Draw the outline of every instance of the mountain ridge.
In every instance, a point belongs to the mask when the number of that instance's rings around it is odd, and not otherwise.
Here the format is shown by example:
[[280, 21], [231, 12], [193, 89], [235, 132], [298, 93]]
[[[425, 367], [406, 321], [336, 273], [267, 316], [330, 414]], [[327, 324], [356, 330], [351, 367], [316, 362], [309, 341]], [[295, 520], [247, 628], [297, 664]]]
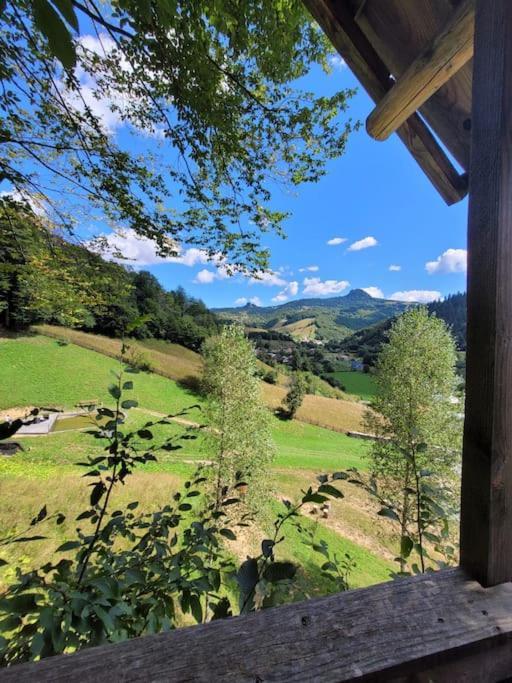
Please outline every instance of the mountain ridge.
[[224, 320], [241, 322], [250, 327], [285, 332], [298, 339], [340, 340], [361, 329], [369, 327], [397, 315], [418, 304], [374, 298], [362, 289], [354, 289], [343, 296], [320, 298], [307, 298], [290, 301], [272, 306], [260, 307], [250, 303], [240, 307], [228, 307], [211, 309], [214, 314]]

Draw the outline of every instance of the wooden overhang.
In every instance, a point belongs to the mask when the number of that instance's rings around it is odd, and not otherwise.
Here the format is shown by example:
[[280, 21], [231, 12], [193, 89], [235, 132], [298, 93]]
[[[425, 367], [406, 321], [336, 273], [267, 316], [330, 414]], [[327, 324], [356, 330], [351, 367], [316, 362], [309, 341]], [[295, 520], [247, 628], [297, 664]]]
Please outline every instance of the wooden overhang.
[[[448, 203], [458, 201], [469, 188], [468, 246], [468, 316], [466, 402], [462, 471], [460, 567], [197, 626], [0, 670], [0, 681], [21, 683], [25, 681], [128, 681], [317, 682], [488, 682], [512, 680], [512, 0], [303, 0], [376, 103], [366, 126], [379, 139], [395, 130]], [[443, 145], [465, 171], [457, 172]]]
[[367, 122], [368, 132], [379, 140], [396, 131], [419, 165], [448, 204], [454, 204], [467, 194], [471, 135], [472, 67], [475, 0], [304, 0], [305, 4], [350, 68], [377, 105]]

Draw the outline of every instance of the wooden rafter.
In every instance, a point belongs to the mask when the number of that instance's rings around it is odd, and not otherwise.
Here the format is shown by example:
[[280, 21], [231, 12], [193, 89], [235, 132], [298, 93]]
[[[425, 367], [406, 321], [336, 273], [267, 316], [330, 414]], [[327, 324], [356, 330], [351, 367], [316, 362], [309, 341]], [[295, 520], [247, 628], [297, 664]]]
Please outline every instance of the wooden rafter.
[[[389, 71], [354, 19], [346, 3], [333, 0], [303, 0], [305, 4], [350, 68], [377, 104], [393, 86]], [[448, 204], [452, 204], [464, 197], [467, 192], [467, 178], [459, 174], [420, 116], [414, 113], [397, 131], [398, 135], [432, 183]]]
[[385, 140], [416, 111], [443, 85], [472, 58], [474, 37], [474, 14], [475, 0], [464, 0], [443, 30], [435, 39], [431, 41], [378, 104], [367, 120], [366, 128], [369, 134], [376, 139]]

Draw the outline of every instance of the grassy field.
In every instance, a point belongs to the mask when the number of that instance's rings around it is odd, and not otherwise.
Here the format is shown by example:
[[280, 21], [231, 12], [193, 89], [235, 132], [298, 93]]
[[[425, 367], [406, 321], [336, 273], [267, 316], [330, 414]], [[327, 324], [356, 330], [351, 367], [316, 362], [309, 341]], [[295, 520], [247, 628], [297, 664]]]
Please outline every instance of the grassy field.
[[332, 374], [332, 376], [339, 380], [345, 387], [347, 392], [357, 396], [364, 400], [369, 401], [375, 396], [376, 388], [374, 379], [371, 374], [355, 371], [339, 371]]
[[[2, 534], [20, 531], [45, 502], [51, 511], [62, 510], [70, 520], [52, 531], [51, 540], [32, 544], [21, 544], [9, 549], [9, 560], [27, 567], [48, 560], [60, 541], [74, 532], [73, 516], [83, 506], [88, 490], [75, 463], [101, 451], [102, 443], [83, 431], [62, 431], [45, 436], [20, 438], [25, 450], [12, 458], [0, 458], [0, 526]], [[108, 405], [112, 403], [106, 386], [111, 380], [111, 372], [119, 370], [119, 362], [104, 355], [70, 344], [61, 347], [55, 340], [39, 336], [0, 341], [0, 409], [8, 410], [18, 406], [55, 405], [70, 408], [79, 401], [96, 398]], [[282, 421], [274, 418], [272, 430], [277, 449], [272, 478], [276, 491], [269, 504], [273, 511], [281, 494], [294, 499], [321, 471], [332, 471], [353, 466], [363, 469], [367, 466], [367, 442], [350, 439], [343, 434], [299, 421]], [[336, 502], [331, 519], [317, 523], [317, 533], [339, 553], [349, 552], [358, 564], [350, 583], [359, 586], [386, 580], [392, 567], [392, 534], [388, 521], [377, 518], [358, 488], [348, 485], [342, 504]], [[146, 465], [117, 492], [115, 502], [121, 505], [137, 498], [148, 509], [165, 503], [200, 461], [208, 460], [210, 456], [204, 434], [190, 427], [175, 423], [155, 430], [156, 441], [171, 433], [177, 438], [185, 430], [198, 435], [198, 439], [183, 441], [183, 449], [171, 453], [159, 452], [158, 462]], [[157, 415], [176, 412], [189, 405], [201, 402], [190, 390], [152, 372], [133, 375], [134, 386], [133, 397], [138, 399], [140, 407], [129, 412], [127, 427], [137, 428]], [[280, 550], [282, 555], [302, 563], [300, 589], [309, 594], [322, 594], [330, 588], [318, 569], [320, 558], [304, 544], [296, 531], [291, 529]], [[250, 537], [236, 543], [241, 559], [250, 551], [251, 544], [264, 537], [265, 529], [254, 529]], [[195, 407], [187, 417], [192, 421], [201, 422], [201, 410]], [[8, 567], [0, 573], [0, 582], [10, 580]], [[323, 399], [328, 405], [344, 402]]]
[[[342, 432], [350, 430], [357, 431], [362, 429], [364, 406], [359, 405], [351, 396], [331, 387], [323, 380], [316, 378], [317, 383], [325, 395], [337, 395], [337, 399], [319, 395], [307, 395], [303, 407], [297, 414], [298, 420]], [[202, 360], [200, 355], [181, 346], [161, 340], [146, 340], [142, 342], [130, 341], [131, 346], [148, 357], [156, 373], [173, 380], [185, 387], [196, 387], [202, 371]], [[116, 359], [120, 357], [122, 343], [118, 340], [70, 329], [47, 325], [40, 325], [36, 330], [55, 339], [64, 339], [82, 347]], [[263, 399], [268, 407], [274, 410], [280, 407], [286, 394], [289, 378], [279, 372], [279, 383], [275, 386], [262, 381]], [[41, 353], [48, 354], [58, 362], [65, 362], [65, 359], [57, 357], [56, 350], [62, 347], [41, 337], [25, 338], [27, 343], [37, 339], [38, 344], [47, 343], [47, 348]], [[271, 368], [262, 364], [267, 371]], [[92, 395], [86, 398], [97, 398]], [[0, 395], [0, 409], [2, 404]]]

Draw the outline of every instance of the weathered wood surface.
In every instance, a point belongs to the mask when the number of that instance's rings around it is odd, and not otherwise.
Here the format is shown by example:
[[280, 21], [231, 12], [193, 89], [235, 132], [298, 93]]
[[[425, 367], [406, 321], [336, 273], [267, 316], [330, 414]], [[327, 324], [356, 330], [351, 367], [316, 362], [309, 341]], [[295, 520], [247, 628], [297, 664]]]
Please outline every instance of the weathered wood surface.
[[243, 617], [229, 619], [109, 646], [94, 648], [72, 655], [51, 658], [38, 663], [13, 667], [0, 673], [2, 683], [77, 681], [83, 683], [103, 681], [244, 682], [309, 682], [336, 683], [348, 681], [408, 679], [412, 671], [416, 675], [442, 666], [454, 668], [479, 653], [470, 676], [463, 679], [438, 677], [429, 680], [467, 681], [496, 680], [478, 676], [502, 648], [502, 662], [512, 664], [512, 583], [484, 590], [477, 582], [468, 581], [461, 570], [455, 569], [393, 582], [265, 611]]
[[[367, 0], [357, 22], [366, 37], [397, 81], [418, 55], [444, 27], [455, 9], [464, 0]], [[472, 59], [426, 101], [420, 111], [421, 115], [466, 172], [469, 168], [470, 152], [470, 126], [472, 87]], [[350, 4], [354, 12], [357, 7], [357, 0], [338, 0]]]
[[428, 44], [379, 103], [368, 118], [366, 124], [367, 132], [376, 139], [385, 140], [414, 113], [443, 85], [473, 57], [474, 26], [474, 14], [475, 0], [464, 0], [440, 34]]
[[512, 579], [512, 2], [508, 0], [477, 0], [474, 66], [471, 183], [468, 232], [468, 307], [466, 411], [462, 473], [461, 562], [471, 574], [485, 585], [492, 585]]
[[[346, 0], [303, 0], [309, 10], [375, 103], [379, 102], [393, 85], [390, 72], [355, 21]], [[465, 178], [459, 174], [428, 128], [418, 115], [414, 115], [398, 129], [397, 133], [434, 186], [448, 204], [452, 204], [464, 197], [467, 192], [467, 183]]]

